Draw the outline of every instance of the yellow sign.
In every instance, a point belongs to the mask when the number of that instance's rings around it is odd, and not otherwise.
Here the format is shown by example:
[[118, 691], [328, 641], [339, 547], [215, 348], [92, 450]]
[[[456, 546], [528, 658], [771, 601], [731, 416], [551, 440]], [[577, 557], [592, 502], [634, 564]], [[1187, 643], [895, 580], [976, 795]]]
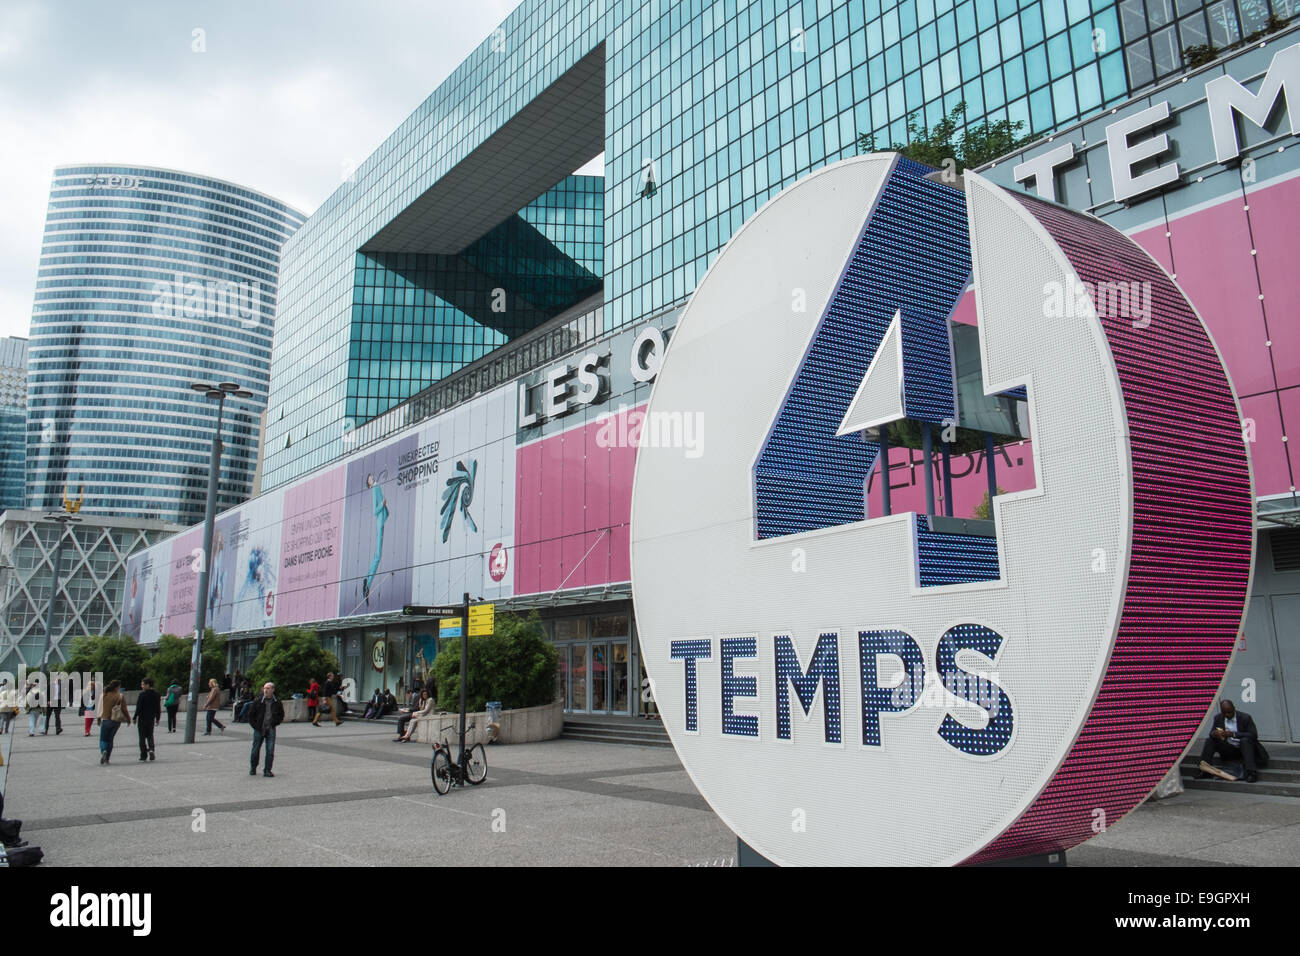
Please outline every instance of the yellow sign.
[[469, 607], [469, 636], [487, 636], [494, 633], [494, 620], [495, 604], [485, 604]]
[[454, 618], [443, 618], [439, 620], [439, 629], [441, 637], [460, 637], [462, 620], [459, 616]]

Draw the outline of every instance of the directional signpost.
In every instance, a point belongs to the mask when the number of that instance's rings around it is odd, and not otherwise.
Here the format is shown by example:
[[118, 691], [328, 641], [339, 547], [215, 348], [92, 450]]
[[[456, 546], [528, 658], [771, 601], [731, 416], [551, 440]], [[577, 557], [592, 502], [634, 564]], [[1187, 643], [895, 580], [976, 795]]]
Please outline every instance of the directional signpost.
[[486, 636], [494, 633], [495, 621], [495, 604], [486, 604], [470, 607], [470, 595], [465, 592], [463, 604], [455, 606], [403, 605], [403, 615], [439, 618], [439, 638], [460, 637], [460, 708], [459, 739], [461, 760], [465, 752], [465, 734], [467, 702], [466, 671], [467, 666], [468, 636]]
[[494, 633], [494, 604], [484, 604], [470, 607], [468, 615], [469, 625], [469, 636], [488, 636]]

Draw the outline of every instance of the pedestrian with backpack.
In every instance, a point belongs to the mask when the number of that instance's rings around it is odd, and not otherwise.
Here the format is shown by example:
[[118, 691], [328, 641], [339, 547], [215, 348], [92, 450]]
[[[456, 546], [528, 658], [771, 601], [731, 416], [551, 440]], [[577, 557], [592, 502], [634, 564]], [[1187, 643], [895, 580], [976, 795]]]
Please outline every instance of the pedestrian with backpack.
[[100, 737], [101, 765], [109, 765], [112, 754], [114, 739], [121, 725], [131, 723], [131, 718], [124, 695], [120, 691], [120, 680], [113, 680], [108, 685], [100, 700]]
[[177, 683], [172, 683], [167, 689], [167, 694], [164, 703], [167, 714], [167, 733], [175, 733], [177, 728], [177, 715], [182, 687]]

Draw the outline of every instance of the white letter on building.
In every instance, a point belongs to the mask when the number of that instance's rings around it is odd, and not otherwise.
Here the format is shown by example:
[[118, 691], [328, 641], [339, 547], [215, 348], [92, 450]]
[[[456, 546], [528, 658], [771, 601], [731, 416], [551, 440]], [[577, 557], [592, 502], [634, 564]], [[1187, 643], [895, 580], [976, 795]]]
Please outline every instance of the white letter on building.
[[1178, 163], [1172, 163], [1157, 167], [1137, 176], [1132, 175], [1134, 166], [1169, 150], [1169, 142], [1166, 133], [1151, 137], [1130, 146], [1129, 137], [1168, 120], [1171, 111], [1167, 101], [1163, 101], [1106, 127], [1106, 133], [1111, 174], [1114, 187], [1114, 200], [1120, 202], [1178, 180], [1179, 174]]
[[1207, 83], [1205, 90], [1217, 161], [1223, 163], [1235, 159], [1240, 153], [1235, 114], [1239, 113], [1258, 127], [1264, 127], [1275, 108], [1280, 94], [1285, 97], [1291, 134], [1300, 135], [1300, 44], [1295, 44], [1277, 53], [1273, 58], [1257, 94], [1253, 94], [1229, 75], [1221, 76]]
[[1030, 178], [1034, 179], [1037, 193], [1040, 197], [1052, 201], [1056, 201], [1055, 170], [1074, 161], [1074, 144], [1068, 142], [1056, 148], [1016, 165], [1013, 169], [1013, 176], [1017, 182], [1023, 184]]

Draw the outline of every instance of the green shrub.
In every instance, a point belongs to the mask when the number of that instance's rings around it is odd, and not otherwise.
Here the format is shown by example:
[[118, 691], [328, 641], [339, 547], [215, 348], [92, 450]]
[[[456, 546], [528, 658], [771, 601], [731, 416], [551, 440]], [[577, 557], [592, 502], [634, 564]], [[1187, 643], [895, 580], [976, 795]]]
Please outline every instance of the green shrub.
[[150, 652], [147, 648], [138, 644], [130, 636], [84, 636], [73, 639], [70, 653], [64, 665], [57, 665], [51, 662], [51, 670], [63, 669], [68, 672], [102, 673], [105, 684], [114, 680], [121, 681], [123, 690], [137, 690], [145, 674]]
[[[193, 639], [169, 634], [160, 636], [146, 664], [145, 673], [154, 680], [156, 689], [162, 692], [174, 682], [188, 692]], [[225, 672], [226, 640], [210, 628], [205, 631], [202, 656], [200, 688], [206, 688], [209, 679], [214, 678], [220, 682]]]
[[298, 628], [278, 628], [251, 665], [248, 676], [256, 693], [266, 681], [270, 681], [276, 685], [277, 696], [286, 700], [296, 693], [305, 693], [311, 678], [317, 678], [323, 685], [327, 671], [339, 674], [341, 670], [337, 657], [321, 647], [317, 634], [314, 630]]
[[[470, 712], [484, 711], [486, 700], [500, 701], [504, 709], [531, 707], [551, 703], [555, 698], [557, 655], [555, 647], [545, 640], [539, 616], [535, 610], [528, 615], [501, 614], [496, 617], [494, 634], [468, 639], [467, 707]], [[436, 658], [432, 669], [437, 688], [439, 708], [453, 713], [459, 711], [460, 638], [445, 640]]]

